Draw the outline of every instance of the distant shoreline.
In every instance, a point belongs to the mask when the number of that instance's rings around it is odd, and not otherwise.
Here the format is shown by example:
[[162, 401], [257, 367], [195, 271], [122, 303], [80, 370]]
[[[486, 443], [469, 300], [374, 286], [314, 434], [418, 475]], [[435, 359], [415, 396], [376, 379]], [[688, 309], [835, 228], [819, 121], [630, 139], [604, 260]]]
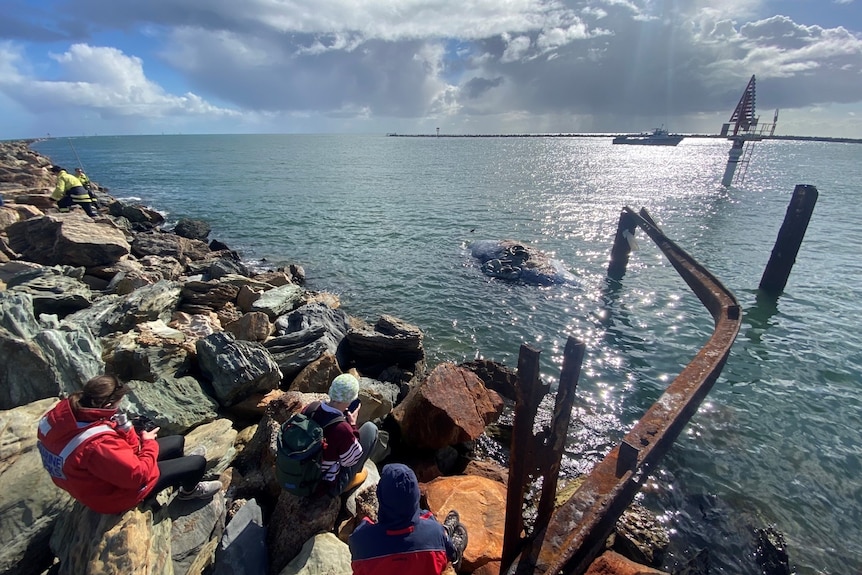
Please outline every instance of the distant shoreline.
[[[515, 134], [409, 134], [387, 133], [387, 137], [440, 138], [612, 138], [623, 136], [638, 136], [643, 134], [631, 133], [627, 134], [605, 133], [537, 133]], [[815, 136], [774, 136], [763, 135], [750, 140], [755, 141], [773, 140], [796, 141], [803, 141], [862, 144], [862, 138], [821, 137]], [[685, 138], [716, 139], [732, 139], [731, 137], [714, 134], [674, 134]]]

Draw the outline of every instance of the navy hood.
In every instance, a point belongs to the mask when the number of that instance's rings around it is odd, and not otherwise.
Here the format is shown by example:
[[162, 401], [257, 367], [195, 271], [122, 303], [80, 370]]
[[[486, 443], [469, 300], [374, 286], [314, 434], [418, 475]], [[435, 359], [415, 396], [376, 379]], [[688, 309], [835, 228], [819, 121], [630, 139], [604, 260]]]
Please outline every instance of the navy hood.
[[377, 486], [377, 495], [379, 504], [378, 523], [387, 529], [401, 529], [417, 521], [419, 516], [419, 500], [420, 496], [418, 481], [413, 471], [404, 464], [388, 464], [383, 468], [380, 480]]

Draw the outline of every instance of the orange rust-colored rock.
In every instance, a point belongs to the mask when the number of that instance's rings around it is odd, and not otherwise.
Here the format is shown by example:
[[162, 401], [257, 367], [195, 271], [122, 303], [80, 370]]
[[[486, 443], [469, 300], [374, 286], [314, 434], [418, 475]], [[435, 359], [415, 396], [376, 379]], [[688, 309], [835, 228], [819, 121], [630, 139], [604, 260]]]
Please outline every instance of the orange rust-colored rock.
[[619, 554], [612, 551], [606, 551], [593, 562], [586, 572], [586, 575], [668, 575], [667, 572], [658, 570], [632, 561]]
[[505, 525], [506, 487], [500, 483], [483, 477], [473, 476], [454, 476], [438, 478], [424, 485], [423, 489], [429, 508], [441, 522], [452, 509], [458, 510], [461, 522], [468, 530], [468, 544], [464, 553], [462, 569], [469, 573], [484, 565], [501, 560]]
[[436, 449], [476, 439], [482, 434], [486, 425], [496, 419], [502, 411], [503, 402], [497, 393], [486, 388], [479, 377], [469, 370], [450, 364], [440, 364], [392, 412], [402, 431], [404, 440], [419, 448]]

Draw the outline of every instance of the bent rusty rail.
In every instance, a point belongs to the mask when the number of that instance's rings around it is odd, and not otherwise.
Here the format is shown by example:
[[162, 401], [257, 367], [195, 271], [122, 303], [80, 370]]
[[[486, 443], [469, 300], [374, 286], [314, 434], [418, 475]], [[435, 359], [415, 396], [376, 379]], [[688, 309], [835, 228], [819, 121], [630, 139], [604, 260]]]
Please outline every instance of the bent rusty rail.
[[[740, 308], [735, 296], [708, 271], [675, 243], [667, 238], [643, 208], [638, 215], [626, 206], [622, 211], [614, 252], [628, 258], [628, 242], [624, 232], [634, 233], [635, 226], [642, 228], [657, 245], [711, 314], [715, 323], [714, 331], [709, 340], [615, 448], [592, 469], [574, 495], [553, 514], [547, 526], [532, 537], [533, 545], [540, 545], [538, 556], [530, 571], [547, 575], [584, 573], [601, 551], [619, 516], [629, 506], [654, 467], [670, 448], [684, 427], [695, 413], [721, 372], [741, 324]], [[617, 280], [624, 273], [625, 263], [615, 266], [612, 260], [610, 268], [616, 268]], [[523, 573], [525, 565], [517, 565], [517, 572]]]

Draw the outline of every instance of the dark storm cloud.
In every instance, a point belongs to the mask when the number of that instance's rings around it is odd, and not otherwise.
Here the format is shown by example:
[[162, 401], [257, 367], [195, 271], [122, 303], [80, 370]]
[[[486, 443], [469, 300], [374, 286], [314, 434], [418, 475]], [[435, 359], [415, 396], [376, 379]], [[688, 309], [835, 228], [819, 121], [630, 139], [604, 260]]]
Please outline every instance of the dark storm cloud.
[[7, 40], [24, 40], [36, 42], [66, 42], [75, 41], [86, 37], [84, 31], [79, 28], [78, 24], [68, 19], [62, 12], [55, 13], [23, 6], [20, 2], [11, 2], [4, 5], [0, 18], [0, 39]]
[[487, 91], [501, 85], [503, 81], [503, 77], [498, 77], [493, 79], [477, 78], [472, 78], [463, 84], [462, 93], [469, 99], [474, 99], [479, 97]]
[[[509, 119], [530, 127], [531, 117], [557, 129], [620, 130], [646, 119], [690, 116], [699, 122], [705, 115], [729, 115], [751, 73], [758, 77], [758, 106], [795, 107], [861, 101], [862, 41], [856, 31], [802, 24], [780, 14], [759, 20], [753, 15], [764, 6], [759, 0], [663, 0], [512, 0], [503, 4], [490, 0], [334, 0], [320, 4], [293, 0], [146, 0], [69, 0], [55, 6], [55, 13], [0, 23], [35, 42], [56, 42], [65, 32], [69, 45], [50, 49], [51, 63], [79, 84], [74, 92], [54, 81], [30, 76], [43, 70], [27, 62], [30, 52], [17, 45], [0, 43], [0, 89], [27, 108], [27, 93], [41, 94], [48, 107], [54, 98], [96, 111], [102, 117], [144, 114], [153, 117], [187, 113], [197, 116], [241, 117], [254, 123], [302, 117], [353, 118], [361, 121], [395, 117], [419, 122], [446, 119], [475, 127], [478, 120], [503, 131]], [[113, 48], [119, 30], [135, 41]]]
[[[619, 20], [612, 37], [604, 36], [578, 41], [557, 49], [550, 55], [528, 54], [515, 62], [502, 62], [501, 46], [496, 41], [487, 43], [486, 48], [491, 56], [487, 71], [492, 74], [505, 76], [510, 84], [518, 88], [511, 93], [517, 107], [543, 112], [563, 111], [575, 114], [666, 114], [670, 109], [682, 112], [710, 106], [708, 99], [716, 100], [713, 104], [728, 105], [705, 89], [702, 81], [703, 67], [713, 59], [709, 54], [689, 51], [679, 52], [673, 48], [680, 40], [679, 33], [668, 24], [660, 21], [641, 22]], [[728, 84], [735, 86], [739, 83], [729, 77]], [[530, 35], [531, 45], [535, 45], [535, 35]]]
[[426, 62], [417, 57], [422, 47], [420, 42], [389, 42], [377, 40], [361, 42], [361, 46], [352, 50], [332, 49], [343, 41], [333, 37], [302, 34], [284, 35], [268, 34], [252, 39], [235, 37], [228, 40], [220, 36], [202, 35], [192, 43], [187, 36], [179, 39], [185, 47], [168, 56], [184, 71], [196, 90], [218, 94], [222, 98], [244, 108], [269, 111], [290, 110], [325, 110], [336, 111], [349, 108], [382, 115], [409, 116], [422, 114], [427, 101], [423, 94], [423, 86], [429, 74]]
[[[824, 101], [853, 102], [862, 98], [860, 78], [860, 41], [842, 29], [824, 34], [822, 28], [800, 26], [781, 16], [743, 25], [737, 32], [731, 22], [716, 22], [705, 34], [695, 27], [666, 18], [638, 20], [627, 17], [627, 8], [608, 5], [604, 24], [614, 31], [612, 36], [599, 35], [572, 42], [550, 52], [541, 52], [537, 41], [538, 31], [520, 37], [519, 58], [506, 60], [505, 53], [512, 47], [496, 38], [481, 43], [484, 76], [505, 77], [505, 101], [514, 109], [530, 110], [536, 113], [564, 113], [606, 116], [654, 116], [731, 111], [751, 73], [756, 73], [762, 81], [762, 95], [774, 90], [774, 106], [802, 106]], [[803, 82], [799, 81], [799, 75], [811, 76]]]

